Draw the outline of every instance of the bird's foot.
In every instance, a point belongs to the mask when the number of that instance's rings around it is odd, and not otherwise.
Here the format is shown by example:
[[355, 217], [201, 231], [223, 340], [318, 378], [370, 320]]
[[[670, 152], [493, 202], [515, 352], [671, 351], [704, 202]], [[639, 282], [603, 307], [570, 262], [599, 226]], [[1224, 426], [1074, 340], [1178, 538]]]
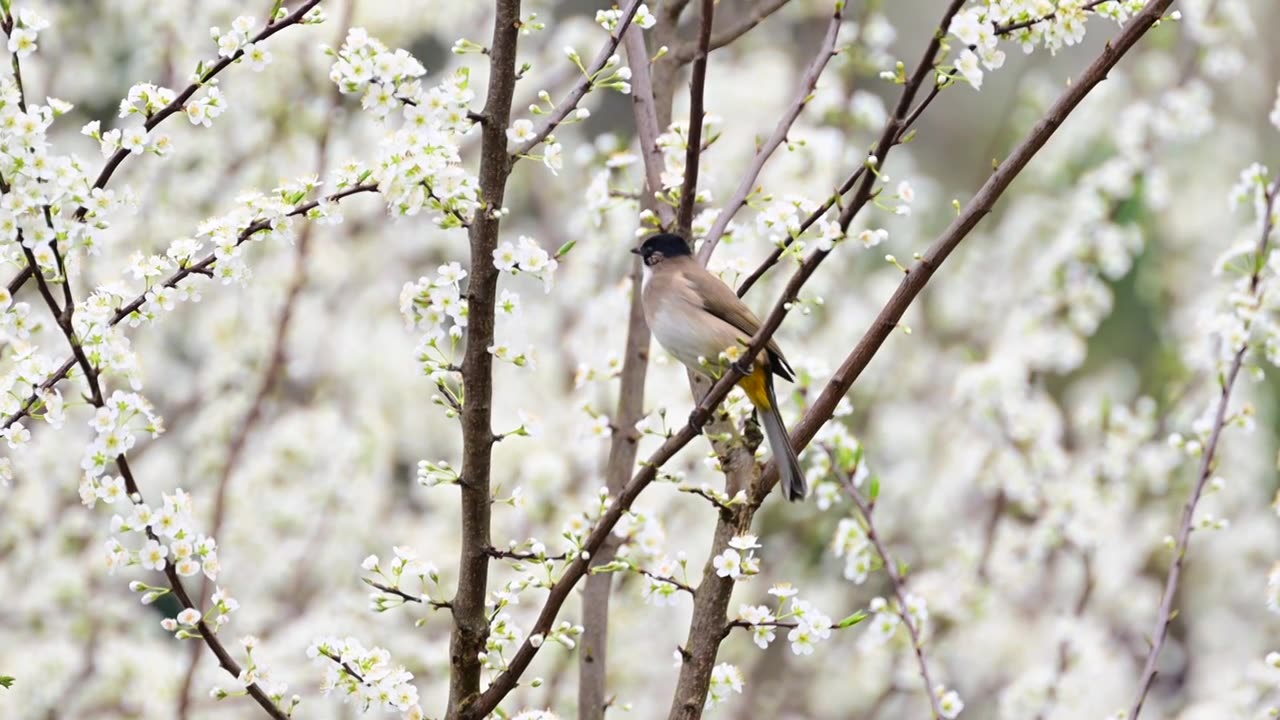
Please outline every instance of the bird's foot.
[[746, 377], [752, 375], [752, 363], [750, 359], [744, 356], [739, 358], [731, 363], [732, 369], [742, 377]]

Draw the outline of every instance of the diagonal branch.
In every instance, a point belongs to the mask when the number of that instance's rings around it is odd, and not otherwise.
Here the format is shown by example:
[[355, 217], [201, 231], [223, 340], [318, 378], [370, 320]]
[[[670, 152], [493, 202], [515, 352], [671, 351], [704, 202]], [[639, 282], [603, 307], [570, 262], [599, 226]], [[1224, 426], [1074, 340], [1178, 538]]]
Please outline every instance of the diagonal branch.
[[724, 232], [732, 219], [745, 203], [752, 192], [759, 175], [772, 155], [786, 138], [792, 126], [811, 98], [818, 81], [830, 59], [836, 55], [835, 46], [842, 20], [842, 7], [837, 5], [827, 29], [824, 39], [816, 56], [802, 77], [796, 97], [778, 122], [770, 136], [760, 148], [734, 194], [718, 216], [715, 223], [704, 239], [698, 253], [698, 261], [705, 266]]
[[[210, 275], [217, 262], [216, 253], [210, 253], [200, 260], [180, 268], [162, 283], [161, 287], [172, 288], [193, 275]], [[346, 188], [330, 195], [321, 200], [313, 200], [297, 206], [285, 216], [292, 217], [301, 216], [325, 202], [337, 202], [351, 195], [377, 191], [377, 183], [365, 183]], [[49, 390], [66, 378], [76, 363], [76, 358], [67, 359], [38, 386], [38, 390]], [[145, 292], [116, 311], [109, 324], [114, 327], [141, 308], [147, 302]], [[34, 392], [24, 400], [18, 411], [5, 418], [0, 428], [7, 428], [29, 415], [38, 398]], [[237, 238], [237, 245], [243, 244], [254, 235], [271, 227], [271, 221], [261, 219], [244, 229]]]
[[650, 64], [643, 34], [638, 27], [632, 26], [624, 35], [624, 46], [632, 73], [632, 92], [633, 112], [645, 175], [645, 190], [641, 199], [656, 212], [663, 227], [669, 227], [674, 220], [670, 207], [665, 203], [653, 201], [656, 194], [662, 190], [661, 174], [664, 166], [663, 156], [657, 145], [657, 139], [661, 132], [655, 105], [655, 91], [650, 70]]
[[[1007, 188], [1079, 104], [1159, 20], [1174, 0], [1150, 0], [1103, 49], [1101, 53], [1059, 97], [1021, 143], [987, 180], [961, 213], [911, 268], [869, 329], [845, 360], [793, 431], [792, 440], [795, 446], [803, 449], [832, 415], [837, 405], [895, 328], [904, 313], [944, 261], [990, 211]], [[799, 287], [798, 280], [808, 275], [825, 254], [819, 251], [806, 260], [784, 293], [783, 300], [792, 297]], [[777, 480], [776, 468], [771, 466], [752, 493], [751, 503], [759, 505]], [[771, 332], [780, 321], [779, 307], [774, 309], [760, 332]], [[752, 351], [761, 348], [753, 343]]]
[[[1149, 649], [1139, 683], [1139, 689], [1128, 718], [1138, 720], [1146, 697], [1155, 679], [1158, 661], [1174, 615], [1173, 606], [1193, 528], [1195, 510], [1207, 482], [1214, 469], [1214, 461], [1222, 432], [1226, 424], [1228, 408], [1232, 391], [1250, 346], [1247, 340], [1236, 351], [1226, 375], [1220, 377], [1220, 393], [1212, 427], [1204, 449], [1195, 483], [1183, 509], [1173, 560], [1168, 573]], [[1250, 278], [1249, 291], [1258, 307], [1262, 305], [1261, 278], [1271, 234], [1275, 228], [1277, 198], [1280, 194], [1280, 177], [1265, 192], [1265, 212], [1255, 254], [1254, 270]]]
[[643, 0], [631, 0], [610, 40], [601, 49], [582, 77], [569, 93], [540, 124], [531, 138], [512, 151], [512, 160], [528, 154], [550, 135], [568, 115], [595, 86], [596, 78], [614, 54], [624, 34], [629, 27], [640, 5]]
[[873, 522], [874, 500], [868, 502], [863, 498], [847, 473], [837, 471], [837, 475], [846, 492], [855, 504], [865, 523], [866, 535], [886, 570], [897, 604], [897, 614], [906, 628], [934, 720], [941, 720], [945, 717], [941, 708], [924, 649], [922, 637], [923, 628], [918, 627], [908, 608], [905, 578], [876, 529]]

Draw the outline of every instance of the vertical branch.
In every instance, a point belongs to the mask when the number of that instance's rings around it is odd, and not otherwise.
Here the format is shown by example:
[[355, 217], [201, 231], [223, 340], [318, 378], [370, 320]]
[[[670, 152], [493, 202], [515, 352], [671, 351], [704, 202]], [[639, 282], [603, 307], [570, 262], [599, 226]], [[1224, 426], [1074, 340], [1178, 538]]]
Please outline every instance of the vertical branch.
[[700, 263], [706, 266], [718, 242], [732, 219], [750, 197], [758, 177], [771, 156], [786, 138], [790, 129], [811, 98], [818, 81], [830, 59], [836, 54], [835, 46], [842, 20], [843, 6], [837, 5], [817, 55], [801, 78], [799, 88], [793, 101], [776, 125], [771, 135], [759, 149], [732, 197], [717, 217], [716, 221], [704, 239], [697, 256]]
[[[645, 191], [642, 195], [642, 203], [656, 212], [663, 227], [669, 227], [673, 220], [671, 210], [667, 204], [654, 202], [654, 195], [662, 189], [661, 174], [664, 163], [661, 151], [657, 148], [657, 138], [661, 133], [657, 103], [658, 98], [662, 97], [665, 113], [669, 118], [672, 92], [670, 84], [663, 86], [660, 94], [650, 71], [650, 64], [643, 34], [639, 27], [628, 27], [623, 37], [623, 42], [632, 74], [632, 96], [634, 120], [645, 172]], [[654, 32], [660, 35], [664, 30], [664, 21], [660, 21]]]
[[[630, 273], [632, 293], [618, 402], [606, 474], [606, 486], [611, 496], [618, 496], [631, 476], [638, 450], [639, 434], [634, 427], [642, 416], [646, 375], [651, 341], [641, 302], [642, 263], [637, 256], [632, 261]], [[656, 212], [665, 227], [671, 222], [670, 207], [655, 200], [655, 193], [661, 189], [660, 177], [663, 160], [656, 143], [660, 131], [657, 123], [656, 106], [660, 101], [669, 110], [673, 95], [669, 91], [660, 98], [655, 97], [646, 45], [640, 27], [626, 27], [622, 38], [632, 73], [632, 105], [645, 174], [645, 191], [641, 196], [641, 208]], [[579, 652], [578, 716], [580, 720], [602, 720], [606, 710], [608, 623], [613, 574], [587, 575], [582, 603], [584, 631]], [[618, 540], [611, 533], [590, 561], [592, 566], [609, 562], [617, 552]], [[675, 20], [664, 14], [659, 19], [659, 28]]]
[[520, 0], [498, 0], [490, 49], [490, 73], [485, 107], [482, 112], [481, 162], [479, 178], [482, 204], [469, 227], [471, 266], [467, 295], [469, 314], [462, 374], [465, 396], [462, 414], [463, 458], [461, 480], [462, 541], [460, 554], [458, 590], [453, 602], [454, 625], [450, 645], [451, 672], [447, 719], [459, 718], [480, 693], [481, 667], [480, 653], [484, 652], [490, 624], [485, 612], [491, 508], [490, 467], [494, 436], [491, 425], [492, 399], [492, 357], [488, 349], [494, 341], [496, 287], [499, 275], [491, 256], [498, 243], [500, 215], [511, 164], [506, 138], [516, 77], [515, 68], [520, 16]]
[[[1207, 482], [1213, 471], [1217, 448], [1226, 422], [1231, 394], [1250, 346], [1247, 341], [1235, 352], [1227, 374], [1220, 376], [1220, 392], [1212, 427], [1204, 449], [1195, 483], [1183, 509], [1174, 555], [1167, 577], [1153, 632], [1151, 644], [1140, 679], [1138, 692], [1128, 717], [1132, 720], [1138, 719], [1157, 672], [1156, 667], [1174, 615], [1173, 606], [1193, 528], [1195, 510]], [[1264, 260], [1275, 223], [1276, 202], [1280, 192], [1280, 177], [1266, 191], [1261, 233], [1256, 247], [1254, 268], [1248, 289], [1258, 307], [1262, 305], [1261, 276], [1266, 264]], [[1251, 323], [1246, 321], [1245, 330], [1250, 330]]]
[[697, 54], [693, 63], [690, 91], [690, 108], [685, 170], [677, 219], [677, 231], [687, 239], [691, 240], [691, 228], [694, 209], [701, 151], [706, 70], [714, 11], [715, 0], [701, 0], [701, 22]]
[[[727, 612], [735, 580], [719, 576], [713, 564], [715, 558], [725, 550], [736, 532], [735, 519], [722, 514], [716, 525], [711, 546], [711, 552], [703, 569], [702, 578], [694, 594], [694, 608], [686, 643], [680, 650], [682, 662], [676, 688], [668, 716], [668, 720], [694, 720], [702, 716], [720, 643], [726, 634]], [[743, 514], [743, 524], [749, 526], [750, 514]]]
[[[632, 296], [617, 408], [614, 419], [614, 428], [606, 471], [606, 486], [611, 497], [616, 497], [629, 479], [635, 464], [640, 436], [635, 427], [643, 415], [645, 381], [650, 349], [650, 333], [644, 317], [640, 291], [642, 263], [638, 256], [633, 258], [631, 273]], [[606, 687], [609, 603], [614, 573], [588, 575], [582, 602], [584, 631], [579, 652], [579, 720], [603, 720], [606, 703]], [[611, 534], [600, 551], [592, 554], [592, 566], [612, 561], [619, 544], [619, 538]]]

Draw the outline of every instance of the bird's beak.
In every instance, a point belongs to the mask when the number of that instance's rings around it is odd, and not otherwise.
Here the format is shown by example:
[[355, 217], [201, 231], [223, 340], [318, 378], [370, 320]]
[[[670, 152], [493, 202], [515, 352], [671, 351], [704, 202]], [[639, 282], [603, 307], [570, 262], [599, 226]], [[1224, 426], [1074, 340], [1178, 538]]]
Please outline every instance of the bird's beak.
[[632, 248], [630, 251], [632, 254], [641, 255], [642, 253], [641, 249], [637, 247], [636, 248]]

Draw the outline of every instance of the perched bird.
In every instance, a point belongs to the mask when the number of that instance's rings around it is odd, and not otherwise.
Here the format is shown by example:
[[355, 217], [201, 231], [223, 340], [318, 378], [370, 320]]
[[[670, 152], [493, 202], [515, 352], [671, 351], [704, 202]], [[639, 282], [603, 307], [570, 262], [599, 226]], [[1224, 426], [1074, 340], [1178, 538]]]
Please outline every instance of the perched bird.
[[[690, 369], [710, 378], [720, 363], [721, 354], [736, 348], [744, 350], [762, 323], [724, 282], [701, 266], [693, 257], [685, 239], [679, 235], [663, 233], [651, 236], [631, 252], [641, 255], [644, 263], [642, 301], [645, 318], [654, 336], [663, 347]], [[751, 372], [737, 382], [758, 411], [770, 447], [776, 459], [784, 494], [791, 501], [803, 500], [807, 491], [805, 479], [777, 406], [772, 374], [792, 382], [795, 375], [772, 338], [751, 365]]]

